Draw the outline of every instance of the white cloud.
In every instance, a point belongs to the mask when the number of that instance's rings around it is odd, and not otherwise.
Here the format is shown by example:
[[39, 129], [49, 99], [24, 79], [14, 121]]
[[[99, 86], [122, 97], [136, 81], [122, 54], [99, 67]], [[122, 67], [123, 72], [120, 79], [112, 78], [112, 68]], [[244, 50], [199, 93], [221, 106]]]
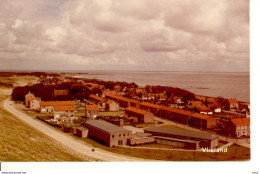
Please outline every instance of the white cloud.
[[[194, 0], [164, 0], [160, 1], [154, 0], [141, 0], [137, 1], [117, 0], [94, 1], [88, 0], [52, 0], [40, 1], [19, 0], [8, 1], [0, 0], [0, 59], [8, 61], [7, 59], [28, 61], [34, 60], [36, 66], [46, 69], [55, 68], [49, 63], [52, 59], [55, 62], [60, 61], [63, 68], [72, 69], [82, 68], [90, 69], [94, 68], [103, 69], [120, 69], [173, 70], [177, 68], [181, 70], [209, 70], [220, 69], [231, 71], [248, 71], [249, 59], [249, 2], [245, 0]], [[216, 64], [216, 68], [211, 67]]]

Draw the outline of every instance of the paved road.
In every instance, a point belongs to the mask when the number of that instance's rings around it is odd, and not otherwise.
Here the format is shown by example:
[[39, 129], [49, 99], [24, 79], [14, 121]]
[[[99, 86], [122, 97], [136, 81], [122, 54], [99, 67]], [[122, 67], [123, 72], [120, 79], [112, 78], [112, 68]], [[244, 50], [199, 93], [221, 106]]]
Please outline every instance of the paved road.
[[95, 152], [92, 152], [92, 147], [87, 145], [82, 142], [77, 140], [70, 136], [62, 133], [44, 124], [39, 121], [33, 119], [22, 112], [14, 108], [14, 102], [9, 100], [11, 99], [9, 98], [8, 98], [4, 101], [3, 105], [6, 110], [11, 113], [19, 119], [28, 124], [33, 128], [41, 132], [51, 138], [55, 140], [64, 146], [69, 147], [67, 148], [72, 149], [77, 153], [91, 157], [97, 159], [104, 161], [146, 161], [146, 159], [137, 158], [125, 156], [118, 154], [112, 153], [101, 149], [95, 148]]

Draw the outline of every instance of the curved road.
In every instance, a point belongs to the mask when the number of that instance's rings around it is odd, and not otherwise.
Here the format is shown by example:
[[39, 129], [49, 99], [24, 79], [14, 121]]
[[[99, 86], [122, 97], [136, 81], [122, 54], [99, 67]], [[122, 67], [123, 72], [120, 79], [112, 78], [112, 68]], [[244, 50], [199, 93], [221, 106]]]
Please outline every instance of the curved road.
[[51, 138], [55, 140], [64, 146], [74, 150], [76, 152], [83, 155], [87, 156], [104, 161], [146, 161], [146, 159], [136, 158], [113, 153], [100, 149], [95, 148], [95, 152], [92, 152], [92, 147], [88, 146], [82, 142], [79, 141], [52, 128], [28, 116], [22, 112], [14, 108], [14, 102], [9, 99], [11, 98], [6, 98], [3, 104], [4, 109], [5, 109], [19, 119], [30, 125], [33, 128], [41, 132]]

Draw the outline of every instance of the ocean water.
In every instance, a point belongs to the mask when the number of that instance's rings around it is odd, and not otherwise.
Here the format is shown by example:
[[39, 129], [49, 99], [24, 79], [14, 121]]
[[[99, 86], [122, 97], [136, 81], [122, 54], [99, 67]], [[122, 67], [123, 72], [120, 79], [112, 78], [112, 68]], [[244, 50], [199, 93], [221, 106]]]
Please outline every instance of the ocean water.
[[250, 102], [250, 73], [224, 73], [193, 72], [156, 72], [126, 71], [87, 71], [88, 74], [80, 75], [78, 76], [85, 78], [91, 79], [95, 78], [107, 81], [119, 81], [134, 82], [140, 86], [151, 85], [155, 85], [170, 86], [185, 89], [199, 95], [203, 95], [216, 97], [220, 96], [226, 98], [236, 98], [241, 101]]

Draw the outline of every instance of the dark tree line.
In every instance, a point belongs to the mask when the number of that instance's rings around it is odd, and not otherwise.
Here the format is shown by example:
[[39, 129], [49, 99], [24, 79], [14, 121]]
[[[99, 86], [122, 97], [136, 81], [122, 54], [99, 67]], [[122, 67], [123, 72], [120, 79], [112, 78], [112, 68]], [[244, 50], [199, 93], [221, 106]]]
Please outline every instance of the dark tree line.
[[[90, 94], [102, 94], [102, 91], [98, 88], [94, 88], [90, 90], [89, 88], [84, 85], [82, 85], [78, 83], [62, 83], [64, 84], [56, 85], [52, 85], [36, 84], [32, 86], [17, 87], [13, 89], [12, 98], [17, 101], [24, 101], [24, 96], [29, 93], [29, 91], [35, 95], [37, 97], [41, 98], [42, 101], [46, 101], [61, 100], [59, 101], [66, 100], [81, 100], [86, 99], [88, 98]], [[68, 90], [68, 95], [54, 96], [54, 89], [61, 89]]]
[[52, 73], [38, 72], [0, 72], [0, 77], [10, 77], [14, 75], [19, 76], [34, 76], [38, 77], [42, 76], [46, 77], [47, 75], [52, 76], [60, 76], [56, 73]]
[[158, 93], [162, 93], [160, 92], [166, 91], [167, 98], [169, 98], [173, 95], [175, 96], [182, 97], [184, 101], [184, 102], [195, 99], [195, 94], [191, 92], [180, 88], [176, 88], [167, 86], [159, 86], [161, 85], [153, 86], [148, 85], [144, 88], [149, 91], [146, 92]]

